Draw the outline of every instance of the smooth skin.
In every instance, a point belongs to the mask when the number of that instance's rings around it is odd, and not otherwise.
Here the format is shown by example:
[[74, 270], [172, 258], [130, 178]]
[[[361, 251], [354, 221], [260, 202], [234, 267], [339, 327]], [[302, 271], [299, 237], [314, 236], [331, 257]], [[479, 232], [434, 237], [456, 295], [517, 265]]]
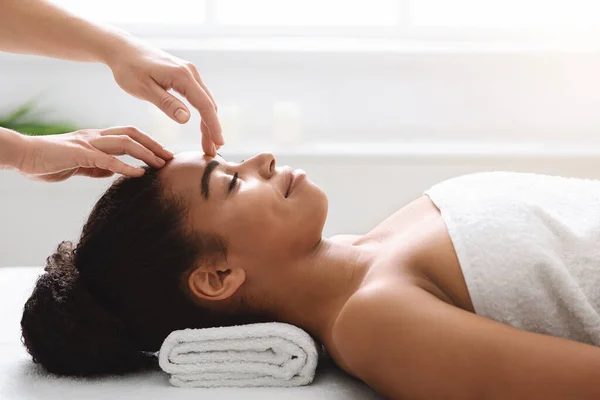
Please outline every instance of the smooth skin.
[[[181, 101], [168, 91], [177, 90], [201, 115], [202, 148], [206, 154], [213, 156], [224, 143], [214, 100], [194, 64], [180, 59], [151, 46], [121, 30], [105, 25], [90, 22], [65, 10], [46, 0], [1, 0], [0, 5], [0, 51], [39, 55], [76, 61], [103, 63], [110, 68], [116, 81], [124, 91], [136, 97], [153, 103], [172, 119], [180, 123], [187, 123], [190, 118], [190, 109]], [[117, 173], [138, 177], [143, 170], [128, 166], [111, 156], [121, 154], [127, 154], [140, 159], [153, 166], [160, 167], [160, 161], [155, 162], [150, 153], [164, 161], [169, 161], [173, 155], [137, 129], [129, 128], [89, 129], [68, 134], [44, 138], [28, 139], [26, 146], [16, 138], [14, 132], [4, 129], [0, 130], [0, 168], [16, 168], [28, 176], [36, 176], [49, 181], [58, 181], [73, 175], [85, 175], [95, 177], [102, 177]]]
[[[289, 196], [285, 197], [291, 169], [277, 166], [274, 155], [263, 153], [241, 163], [228, 162], [217, 156], [218, 165], [212, 174], [208, 199], [201, 192], [201, 179], [207, 164], [214, 159], [200, 153], [179, 153], [160, 171], [160, 178], [165, 187], [165, 194], [183, 201], [188, 211], [187, 223], [192, 231], [219, 234], [228, 244], [226, 257], [199, 260], [184, 280], [197, 303], [216, 309], [230, 309], [246, 304], [258, 311], [268, 312], [275, 320], [299, 326], [319, 339], [339, 366], [352, 375], [362, 380], [386, 398], [413, 400], [458, 399], [463, 400], [548, 400], [571, 399], [590, 400], [600, 398], [600, 349], [591, 345], [521, 330], [476, 315], [450, 238], [439, 211], [426, 195], [403, 207], [366, 234], [322, 238], [322, 231], [327, 212], [327, 197], [310, 179], [301, 180]], [[231, 182], [237, 172], [237, 180], [230, 192]]]

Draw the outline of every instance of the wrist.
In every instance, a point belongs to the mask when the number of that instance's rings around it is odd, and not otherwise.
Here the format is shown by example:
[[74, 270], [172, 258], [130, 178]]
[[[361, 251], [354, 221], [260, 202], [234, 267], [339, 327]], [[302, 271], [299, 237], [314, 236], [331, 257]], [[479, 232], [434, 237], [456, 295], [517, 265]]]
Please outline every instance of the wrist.
[[31, 138], [11, 130], [0, 128], [0, 167], [4, 168], [20, 170], [22, 164]]
[[97, 60], [112, 69], [122, 56], [124, 54], [132, 47], [132, 41], [133, 37], [127, 32], [112, 27], [108, 27], [99, 41], [95, 51]]

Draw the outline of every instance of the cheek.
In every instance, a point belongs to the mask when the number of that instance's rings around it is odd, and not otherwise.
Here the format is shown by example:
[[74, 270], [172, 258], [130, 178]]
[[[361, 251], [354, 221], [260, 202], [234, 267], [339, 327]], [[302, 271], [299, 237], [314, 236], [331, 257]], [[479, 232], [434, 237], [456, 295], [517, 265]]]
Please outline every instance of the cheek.
[[280, 253], [291, 255], [291, 252], [310, 246], [320, 239], [327, 212], [327, 200], [323, 192], [318, 187], [310, 187], [303, 196], [293, 200], [282, 200], [279, 194], [269, 191], [246, 192], [229, 205], [223, 211], [222, 227], [229, 242], [245, 254], [251, 254], [255, 253], [259, 256]]
[[231, 241], [239, 243], [240, 247], [251, 248], [262, 248], [270, 246], [274, 239], [281, 236], [281, 228], [287, 224], [285, 204], [277, 198], [275, 193], [263, 192], [265, 193], [247, 193], [239, 196], [236, 200], [236, 204], [232, 204], [224, 210], [223, 216], [226, 216], [223, 225], [229, 236]]
[[279, 252], [283, 251], [288, 246], [284, 246], [284, 241], [287, 235], [280, 230], [275, 228], [273, 223], [266, 218], [262, 218], [257, 212], [231, 222], [228, 228], [228, 235], [226, 236], [235, 253], [248, 259], [257, 260], [271, 259], [273, 257], [278, 257]]

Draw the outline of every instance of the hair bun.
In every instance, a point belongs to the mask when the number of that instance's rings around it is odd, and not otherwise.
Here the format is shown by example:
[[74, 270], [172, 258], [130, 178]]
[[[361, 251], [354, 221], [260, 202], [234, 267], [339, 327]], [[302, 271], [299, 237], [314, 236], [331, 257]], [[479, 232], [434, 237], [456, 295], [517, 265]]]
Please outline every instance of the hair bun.
[[72, 242], [65, 241], [59, 244], [55, 253], [47, 258], [46, 272], [39, 276], [32, 294], [25, 304], [21, 321], [22, 341], [34, 361], [43, 365], [47, 371], [61, 375], [86, 376], [123, 373], [156, 367], [156, 357], [138, 350], [139, 346], [131, 338], [122, 320], [108, 312], [97, 300], [88, 289], [74, 265], [74, 247]]
[[46, 259], [46, 264], [45, 271], [51, 274], [64, 273], [76, 274], [78, 272], [74, 264], [74, 244], [70, 241], [62, 241], [57, 247], [56, 252]]

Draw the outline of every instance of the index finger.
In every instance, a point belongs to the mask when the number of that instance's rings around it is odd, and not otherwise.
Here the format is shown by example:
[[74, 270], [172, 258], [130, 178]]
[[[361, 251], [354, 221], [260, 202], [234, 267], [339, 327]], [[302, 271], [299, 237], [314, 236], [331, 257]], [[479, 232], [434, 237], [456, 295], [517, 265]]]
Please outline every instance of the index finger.
[[98, 151], [93, 154], [91, 162], [94, 167], [120, 174], [132, 177], [139, 177], [144, 175], [144, 169], [134, 167], [123, 162], [114, 157], [101, 152], [102, 151]]
[[173, 153], [167, 150], [159, 143], [147, 134], [134, 127], [116, 127], [107, 129], [101, 131], [101, 136], [114, 135], [125, 135], [136, 141], [159, 157], [167, 161], [173, 158]]
[[210, 97], [194, 78], [192, 73], [190, 72], [183, 82], [179, 83], [180, 87], [173, 87], [188, 100], [191, 105], [199, 111], [202, 120], [207, 126], [214, 142], [221, 145], [224, 144], [221, 128], [215, 107]]
[[202, 146], [204, 153], [208, 155], [213, 157], [216, 156], [216, 148], [207, 131], [205, 130], [207, 130], [206, 126], [202, 120], [201, 124], [202, 138]]

